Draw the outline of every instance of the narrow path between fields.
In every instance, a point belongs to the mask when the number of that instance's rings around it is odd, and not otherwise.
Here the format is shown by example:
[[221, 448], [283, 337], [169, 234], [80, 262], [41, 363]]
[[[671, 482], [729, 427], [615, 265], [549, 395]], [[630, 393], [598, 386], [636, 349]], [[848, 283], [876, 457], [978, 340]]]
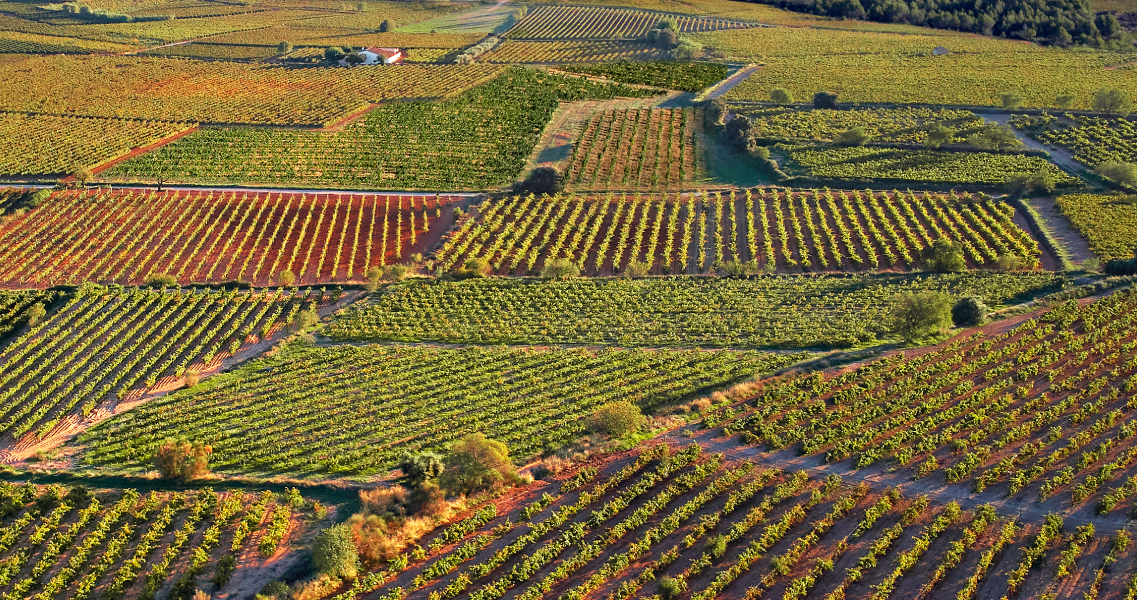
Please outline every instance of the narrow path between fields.
[[[1086, 168], [1075, 160], [1072, 154], [1065, 149], [1049, 147], [1012, 127], [1016, 135], [1024, 144], [1029, 149], [1049, 152], [1050, 160], [1065, 171], [1074, 176], [1078, 176]], [[1009, 113], [985, 113], [980, 116], [986, 120], [1008, 126], [1010, 118], [1016, 115]]]
[[748, 64], [737, 72], [708, 89], [704, 94], [705, 99], [713, 99], [721, 97], [731, 90], [734, 87], [745, 80], [761, 67], [756, 64]]

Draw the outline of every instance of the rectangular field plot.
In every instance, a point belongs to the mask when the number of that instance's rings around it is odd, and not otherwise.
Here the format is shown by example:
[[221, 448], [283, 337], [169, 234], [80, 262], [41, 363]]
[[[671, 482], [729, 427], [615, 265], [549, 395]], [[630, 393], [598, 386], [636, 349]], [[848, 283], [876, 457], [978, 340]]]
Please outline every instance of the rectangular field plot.
[[1019, 128], [1030, 132], [1032, 136], [1046, 144], [1066, 148], [1081, 162], [1092, 167], [1108, 162], [1129, 163], [1137, 160], [1137, 126], [1127, 118], [1108, 118], [1080, 116], [1071, 125], [1052, 116], [1034, 117], [1023, 115], [1011, 123]]
[[762, 139], [817, 140], [832, 140], [842, 133], [854, 127], [859, 127], [875, 142], [923, 144], [927, 138], [927, 130], [936, 124], [955, 129], [955, 139], [962, 141], [982, 127], [984, 122], [981, 117], [967, 110], [916, 108], [874, 109], [853, 109], [841, 110], [776, 108], [742, 105], [732, 105], [729, 112], [746, 116], [752, 120], [755, 136]]
[[689, 277], [625, 279], [577, 279], [565, 281], [478, 279], [463, 281], [410, 282], [389, 286], [384, 294], [348, 309], [328, 326], [325, 333], [335, 341], [376, 341], [517, 344], [575, 344], [662, 347], [728, 347], [751, 348], [848, 347], [892, 335], [891, 310], [902, 294], [936, 290], [954, 296], [977, 295], [992, 307], [1059, 290], [1068, 280], [1051, 272], [1038, 271], [1020, 274], [988, 273], [853, 276], [769, 277], [738, 279]]
[[556, 39], [625, 38], [644, 37], [650, 29], [663, 20], [670, 20], [681, 33], [691, 33], [751, 27], [749, 23], [716, 18], [673, 15], [630, 9], [570, 6], [543, 6], [531, 11], [516, 24], [505, 36], [516, 39]]
[[476, 220], [463, 221], [436, 256], [442, 269], [458, 268], [474, 257], [486, 259], [498, 274], [538, 274], [551, 259], [570, 258], [585, 275], [604, 275], [627, 272], [630, 264], [653, 275], [723, 271], [729, 263], [749, 263], [753, 268], [780, 272], [852, 271], [920, 268], [923, 249], [942, 237], [960, 243], [970, 268], [992, 266], [1000, 256], [1013, 255], [1035, 263], [1041, 255], [1037, 242], [1013, 222], [1014, 208], [986, 198], [930, 193], [879, 193], [855, 191], [795, 192], [749, 190], [742, 194], [639, 196], [575, 197], [515, 197], [481, 203]]
[[297, 345], [178, 394], [155, 400], [91, 429], [83, 438], [86, 464], [147, 467], [157, 445], [169, 436], [192, 435], [208, 437], [213, 447], [210, 469], [229, 473], [374, 474], [391, 470], [403, 452], [438, 448], [475, 430], [508, 444], [514, 456], [529, 457], [548, 445], [573, 440], [584, 432], [584, 418], [601, 405], [619, 398], [650, 408], [676, 402], [701, 389], [742, 379], [803, 359], [801, 355], [735, 352], [498, 348], [452, 348], [363, 345], [322, 347]]
[[6, 141], [0, 152], [0, 175], [13, 176], [40, 174], [69, 174], [80, 168], [92, 168], [129, 153], [132, 149], [149, 145], [188, 129], [190, 125], [160, 121], [140, 121], [104, 118], [34, 115], [0, 113], [0, 136]]
[[583, 41], [539, 41], [505, 40], [496, 48], [479, 58], [479, 62], [498, 63], [566, 63], [661, 59], [667, 54], [654, 45], [642, 42], [628, 41], [589, 40]]
[[1088, 241], [1095, 254], [1102, 260], [1132, 258], [1137, 250], [1137, 196], [1129, 195], [1109, 195], [1071, 194], [1057, 198], [1057, 205], [1062, 212]]
[[648, 85], [689, 92], [696, 92], [726, 78], [728, 74], [728, 67], [722, 64], [681, 61], [653, 60], [637, 62], [623, 61], [600, 64], [564, 65], [561, 70], [601, 77], [623, 83]]
[[728, 433], [742, 433], [743, 439], [769, 453], [793, 448], [793, 456], [816, 455], [831, 463], [847, 461], [848, 468], [897, 470], [896, 479], [924, 478], [930, 485], [962, 484], [975, 493], [997, 488], [999, 497], [1015, 497], [1057, 508], [1078, 507], [1103, 515], [1131, 508], [1136, 489], [1137, 427], [1124, 415], [1133, 408], [1137, 386], [1137, 293], [1127, 290], [1085, 305], [1072, 300], [1003, 333], [965, 335], [930, 352], [897, 353], [837, 376], [816, 373], [767, 383], [750, 408], [725, 426]]
[[300, 497], [286, 499], [268, 491], [257, 494], [236, 491], [214, 492], [212, 488], [179, 492], [152, 491], [141, 495], [136, 489], [87, 491], [84, 486], [75, 486], [69, 491], [59, 486], [14, 485], [6, 482], [0, 484], [0, 501], [4, 505], [0, 560], [6, 569], [0, 590], [14, 598], [150, 598], [166, 588], [174, 598], [204, 587], [233, 588], [248, 577], [265, 577], [260, 571], [278, 551], [287, 550], [313, 528], [313, 504]]
[[179, 283], [244, 281], [259, 285], [276, 284], [284, 271], [291, 272], [297, 284], [363, 280], [368, 269], [398, 262], [426, 249], [429, 235], [439, 236], [452, 214], [448, 207], [454, 197], [378, 195], [209, 192], [163, 192], [136, 190], [111, 193], [58, 193], [48, 204], [0, 226], [0, 287], [43, 287], [66, 283], [96, 282], [138, 284], [157, 274], [173, 276]]
[[702, 109], [619, 109], [597, 113], [583, 126], [575, 143], [564, 182], [575, 189], [614, 190], [625, 189], [648, 190], [675, 189], [701, 179], [705, 166], [698, 142], [702, 134], [703, 114]]
[[148, 391], [177, 387], [187, 371], [202, 371], [218, 367], [223, 360], [293, 324], [303, 312], [313, 310], [325, 300], [322, 292], [269, 292], [114, 290], [94, 286], [80, 288], [35, 326], [28, 329], [0, 352], [0, 433], [7, 442], [33, 432], [42, 438], [59, 424], [74, 428], [83, 418], [123, 400], [136, 399]]
[[88, 57], [50, 56], [0, 62], [0, 109], [7, 111], [208, 123], [263, 124], [318, 126], [330, 124], [373, 103], [392, 100], [430, 99], [457, 94], [500, 73], [501, 67], [482, 65], [402, 65], [388, 69], [316, 67], [300, 68], [289, 66], [156, 58], [92, 56]]

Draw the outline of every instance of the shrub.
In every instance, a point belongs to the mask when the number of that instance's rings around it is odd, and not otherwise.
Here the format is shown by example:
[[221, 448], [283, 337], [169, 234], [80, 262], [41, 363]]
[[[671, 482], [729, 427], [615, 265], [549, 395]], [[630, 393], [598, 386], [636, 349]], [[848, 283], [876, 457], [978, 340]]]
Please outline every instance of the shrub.
[[148, 287], [159, 288], [176, 287], [178, 283], [175, 276], [168, 274], [151, 274], [146, 280], [144, 285]]
[[736, 115], [726, 126], [722, 134], [724, 144], [732, 148], [737, 152], [742, 153], [749, 152], [756, 146], [756, 142], [754, 138], [753, 125], [752, 120], [748, 117], [744, 115]]
[[951, 309], [951, 315], [952, 321], [956, 327], [972, 327], [980, 325], [986, 321], [989, 309], [980, 297], [972, 296], [965, 296], [957, 301]]
[[705, 118], [711, 125], [722, 125], [728, 112], [728, 108], [725, 101], [720, 97], [709, 100], [705, 104]]
[[1025, 257], [1011, 253], [1005, 253], [998, 256], [995, 261], [995, 265], [998, 270], [1005, 272], [1020, 271], [1029, 269], [1032, 265], [1031, 261]]
[[215, 573], [211, 581], [219, 590], [225, 587], [231, 578], [233, 572], [235, 571], [237, 562], [236, 557], [232, 554], [224, 554], [218, 561]]
[[330, 47], [325, 49], [324, 54], [325, 59], [329, 61], [338, 61], [344, 58], [345, 52], [341, 48], [337, 47]]
[[285, 269], [280, 272], [277, 277], [278, 285], [284, 287], [288, 287], [292, 286], [296, 279], [295, 274], [291, 270]]
[[1131, 163], [1106, 162], [1099, 165], [1094, 169], [1097, 174], [1118, 184], [1131, 187], [1137, 187], [1137, 164]]
[[426, 482], [438, 478], [445, 468], [443, 456], [433, 452], [422, 452], [414, 455], [408, 453], [404, 454], [400, 462], [399, 467], [412, 485], [419, 486]]
[[39, 189], [31, 193], [26, 203], [29, 208], [37, 208], [47, 203], [52, 194], [52, 189]]
[[580, 276], [580, 269], [574, 262], [567, 258], [558, 258], [553, 260], [546, 262], [542, 269], [541, 274], [542, 277], [557, 280], [565, 280]]
[[486, 277], [492, 273], [492, 267], [487, 259], [483, 258], [475, 258], [467, 261], [464, 266], [464, 270], [472, 277]]
[[961, 246], [946, 239], [940, 237], [923, 250], [922, 257], [926, 268], [931, 271], [942, 273], [963, 272], [966, 268], [966, 263]]
[[515, 193], [521, 193], [544, 194], [551, 195], [555, 194], [561, 190], [561, 177], [559, 172], [555, 169], [551, 167], [538, 167], [531, 172], [525, 179], [514, 186]]
[[607, 434], [617, 438], [639, 432], [646, 424], [646, 419], [638, 407], [630, 402], [623, 400], [606, 404], [596, 410], [589, 418], [589, 427], [594, 431]]
[[383, 268], [383, 277], [389, 281], [401, 281], [408, 275], [410, 270], [408, 266], [404, 264], [393, 264]]
[[706, 551], [712, 555], [715, 559], [719, 559], [723, 557], [727, 549], [728, 541], [726, 535], [720, 533], [719, 535], [709, 538], [706, 544]]
[[202, 477], [208, 473], [208, 457], [212, 451], [212, 447], [199, 441], [191, 442], [183, 438], [181, 439], [167, 439], [159, 447], [155, 454], [154, 462], [162, 478], [186, 481]]
[[941, 124], [938, 124], [928, 129], [925, 141], [925, 146], [929, 148], [936, 149], [943, 145], [952, 143], [956, 134], [956, 130]]
[[770, 97], [771, 101], [777, 104], [792, 104], [794, 100], [792, 93], [783, 88], [773, 88], [770, 93]]
[[1016, 175], [1010, 178], [1007, 183], [1007, 187], [1010, 192], [1021, 195], [1030, 193], [1043, 194], [1049, 194], [1054, 191], [1057, 183], [1054, 177], [1049, 171], [1044, 170], [1040, 170], [1032, 174], [1027, 175], [1023, 174]]
[[1005, 93], [1001, 95], [1001, 101], [1003, 108], [1010, 109], [1016, 109], [1022, 106], [1024, 101], [1022, 95], [1016, 92], [1011, 92], [1009, 93]]
[[903, 295], [893, 308], [892, 315], [895, 332], [910, 341], [927, 335], [946, 331], [952, 325], [952, 300], [950, 296], [937, 292], [923, 292]]
[[383, 20], [380, 25], [379, 30], [381, 32], [389, 32], [391, 28], [391, 23], [387, 20]]
[[978, 149], [1000, 152], [1020, 148], [1023, 144], [1011, 127], [994, 123], [989, 123], [980, 130], [968, 137], [968, 143]]
[[286, 583], [279, 581], [272, 581], [263, 586], [258, 595], [277, 600], [288, 600], [291, 595], [291, 589]]
[[469, 434], [451, 446], [445, 460], [445, 469], [442, 477], [443, 489], [452, 494], [469, 494], [516, 480], [516, 471], [509, 457], [509, 451], [504, 443], [487, 438], [481, 432]]
[[292, 52], [294, 48], [292, 43], [286, 41], [282, 41], [278, 43], [277, 48], [278, 54], [286, 54]]
[[669, 600], [685, 591], [686, 587], [685, 580], [668, 577], [666, 576], [660, 579], [660, 594], [665, 600]]
[[340, 578], [354, 578], [358, 573], [359, 558], [350, 526], [346, 523], [329, 526], [317, 534], [312, 544], [312, 557], [313, 565], [319, 573]]
[[94, 495], [87, 486], [79, 485], [70, 489], [65, 497], [66, 501], [76, 508], [86, 508], [94, 498]]
[[90, 170], [85, 167], [80, 167], [71, 174], [77, 184], [84, 187], [93, 176]]
[[824, 109], [835, 109], [837, 106], [838, 95], [836, 92], [820, 91], [813, 96], [813, 104], [815, 108]]
[[1128, 115], [1131, 111], [1131, 101], [1127, 93], [1123, 90], [1115, 88], [1101, 89], [1096, 92], [1093, 104], [1094, 110], [1111, 114], [1122, 116]]
[[649, 276], [651, 264], [645, 261], [630, 260], [624, 269], [623, 274], [628, 277], [635, 278]]
[[367, 291], [374, 292], [379, 288], [384, 276], [384, 269], [380, 267], [371, 267], [365, 272], [366, 286]]
[[863, 145], [870, 140], [870, 136], [860, 126], [856, 126], [838, 134], [834, 141], [837, 144], [843, 146], [859, 146]]
[[28, 309], [27, 321], [28, 325], [32, 327], [38, 325], [46, 314], [46, 308], [42, 302], [36, 302]]

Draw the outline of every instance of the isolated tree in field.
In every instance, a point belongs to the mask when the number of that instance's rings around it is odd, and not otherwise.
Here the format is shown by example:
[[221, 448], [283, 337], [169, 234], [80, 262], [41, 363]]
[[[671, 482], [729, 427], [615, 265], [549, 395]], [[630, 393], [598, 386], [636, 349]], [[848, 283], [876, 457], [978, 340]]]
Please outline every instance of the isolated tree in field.
[[324, 54], [325, 59], [332, 61], [337, 61], [343, 59], [345, 55], [345, 52], [341, 48], [337, 47], [329, 47], [325, 49]]
[[384, 274], [384, 269], [380, 267], [369, 267], [365, 273], [366, 287], [367, 291], [372, 292], [376, 291], [383, 280]]
[[52, 193], [52, 189], [41, 189], [33, 191], [25, 202], [29, 208], [37, 208], [45, 204], [50, 200]]
[[1000, 152], [1019, 148], [1023, 145], [1013, 130], [1008, 126], [992, 123], [988, 123], [981, 130], [969, 136], [968, 143], [977, 149]]
[[836, 92], [820, 91], [813, 96], [813, 104], [815, 108], [822, 109], [833, 109], [837, 108], [838, 100], [838, 95]]
[[389, 32], [392, 26], [388, 20], [384, 20], [380, 25], [379, 30], [381, 32]]
[[1099, 165], [1095, 170], [1097, 174], [1118, 184], [1131, 187], [1137, 187], [1137, 164], [1131, 163], [1106, 162]]
[[893, 309], [892, 314], [894, 331], [909, 341], [946, 331], [952, 324], [951, 310], [953, 305], [952, 298], [945, 294], [937, 292], [924, 292], [915, 294], [907, 294], [901, 297]]
[[46, 314], [46, 308], [42, 302], [38, 302], [29, 307], [27, 319], [28, 325], [33, 327], [39, 324]]
[[943, 273], [963, 272], [966, 268], [966, 262], [961, 245], [944, 238], [939, 238], [923, 250], [922, 255], [925, 267], [931, 271]]
[[639, 408], [629, 401], [617, 401], [603, 405], [590, 416], [588, 424], [591, 430], [618, 438], [641, 431], [646, 424], [646, 419]]
[[671, 51], [671, 58], [678, 60], [692, 60], [701, 55], [703, 48], [702, 46], [693, 42], [686, 40], [680, 40], [676, 46]]
[[546, 194], [550, 195], [555, 194], [561, 190], [561, 175], [557, 170], [551, 167], [538, 167], [531, 172], [525, 179], [514, 186], [515, 193], [524, 194], [530, 193], [537, 194]]
[[1016, 109], [1022, 106], [1024, 101], [1022, 96], [1017, 92], [1009, 92], [1001, 95], [1001, 102], [1004, 109]]
[[145, 282], [145, 286], [155, 288], [159, 288], [176, 287], [178, 283], [176, 278], [172, 275], [155, 273], [150, 275]]
[[80, 167], [72, 173], [72, 176], [78, 185], [85, 186], [92, 177], [91, 171], [85, 167]]
[[844, 146], [862, 146], [870, 140], [870, 136], [865, 132], [863, 128], [859, 126], [855, 126], [841, 133], [835, 138], [834, 142], [839, 145]]
[[556, 280], [566, 280], [580, 276], [580, 269], [574, 262], [567, 258], [558, 258], [553, 260], [546, 262], [542, 269], [541, 274], [542, 277]]
[[429, 481], [433, 481], [442, 475], [445, 468], [444, 457], [439, 454], [427, 451], [416, 454], [405, 453], [400, 461], [399, 466], [412, 486], [418, 487]]
[[498, 485], [515, 481], [517, 477], [515, 469], [509, 457], [508, 449], [504, 443], [490, 439], [480, 432], [469, 434], [451, 446], [445, 460], [445, 469], [442, 476], [442, 488], [452, 494], [469, 494]]
[[722, 135], [724, 144], [738, 152], [743, 153], [751, 151], [756, 145], [753, 129], [753, 123], [750, 118], [744, 115], [737, 115], [727, 123]]
[[672, 22], [667, 20], [662, 20], [648, 32], [647, 37], [648, 41], [665, 50], [669, 50], [676, 47], [679, 42], [678, 32], [676, 31]]
[[646, 277], [650, 272], [651, 264], [645, 261], [630, 260], [625, 267], [623, 271], [623, 274], [628, 277], [635, 278]]
[[394, 264], [388, 266], [383, 269], [384, 278], [389, 281], [400, 281], [406, 278], [410, 271], [410, 268], [404, 264]]
[[292, 286], [296, 279], [295, 274], [291, 270], [285, 269], [279, 273], [277, 278], [278, 284], [283, 287], [288, 287]]
[[945, 126], [940, 123], [928, 129], [925, 141], [925, 146], [932, 149], [937, 149], [943, 145], [953, 143], [956, 134], [956, 130], [950, 127]]
[[785, 105], [786, 104], [791, 104], [794, 102], [794, 98], [791, 92], [784, 88], [773, 88], [770, 93], [770, 98], [773, 103]]
[[294, 48], [292, 43], [287, 41], [282, 41], [278, 43], [277, 50], [279, 54], [286, 54], [292, 52], [293, 48]]
[[1128, 94], [1123, 90], [1115, 88], [1101, 89], [1096, 92], [1093, 104], [1093, 110], [1115, 115], [1123, 116], [1128, 115], [1131, 111], [1131, 101]]
[[359, 558], [351, 527], [345, 522], [326, 528], [316, 535], [312, 545], [312, 564], [318, 573], [338, 578], [353, 578], [358, 574]]
[[986, 321], [989, 309], [982, 299], [976, 296], [965, 296], [957, 301], [953, 306], [951, 312], [952, 321], [956, 327], [972, 327], [980, 325]]
[[1047, 170], [1040, 170], [1030, 174], [1021, 174], [1015, 175], [1008, 179], [1007, 186], [1008, 190], [1012, 193], [1019, 194], [1050, 194], [1056, 188], [1057, 184], [1053, 174]]
[[728, 108], [725, 101], [720, 97], [711, 100], [705, 103], [705, 119], [713, 125], [723, 125], [726, 116], [728, 112]]
[[191, 442], [185, 438], [175, 439], [170, 438], [165, 440], [159, 447], [155, 454], [154, 462], [162, 478], [183, 481], [193, 480], [208, 474], [208, 458], [212, 451], [212, 447], [199, 441]]
[[464, 268], [467, 274], [473, 277], [488, 277], [492, 272], [492, 266], [486, 258], [473, 258], [466, 261]]

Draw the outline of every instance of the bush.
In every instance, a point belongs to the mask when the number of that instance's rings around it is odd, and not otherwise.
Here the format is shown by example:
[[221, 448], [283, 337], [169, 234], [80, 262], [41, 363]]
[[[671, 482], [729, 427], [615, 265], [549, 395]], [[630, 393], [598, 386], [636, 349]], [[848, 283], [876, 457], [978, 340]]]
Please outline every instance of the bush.
[[46, 189], [39, 189], [31, 193], [31, 194], [26, 203], [29, 208], [37, 208], [47, 203], [51, 197], [53, 190], [44, 188]]
[[292, 286], [296, 279], [295, 274], [291, 270], [285, 269], [280, 272], [277, 278], [279, 286], [288, 287]]
[[338, 61], [344, 58], [345, 52], [341, 48], [337, 47], [330, 47], [325, 49], [324, 54], [325, 59], [329, 61]]
[[1098, 165], [1094, 170], [1097, 174], [1118, 184], [1131, 187], [1137, 187], [1137, 164], [1131, 163], [1106, 162]]
[[388, 266], [383, 269], [383, 277], [389, 281], [401, 281], [408, 275], [410, 270], [408, 266], [404, 264], [394, 264]]
[[990, 122], [979, 131], [969, 136], [968, 143], [978, 149], [1000, 152], [1020, 148], [1023, 144], [1011, 127]]
[[528, 193], [553, 195], [560, 191], [562, 186], [560, 173], [555, 169], [551, 167], [538, 167], [531, 172], [522, 182], [517, 183], [514, 187], [515, 193], [524, 194]]
[[80, 186], [85, 186], [87, 183], [93, 176], [92, 172], [87, 167], [80, 167], [72, 173], [72, 176]]
[[932, 149], [936, 149], [943, 145], [952, 143], [956, 134], [956, 129], [939, 124], [930, 128], [927, 133], [925, 141], [925, 146]]
[[1032, 263], [1028, 258], [1011, 253], [1006, 253], [998, 256], [995, 261], [995, 265], [997, 269], [1004, 272], [1021, 271], [1030, 269], [1033, 266]]
[[88, 487], [79, 485], [71, 488], [65, 497], [66, 501], [76, 508], [82, 509], [90, 505], [91, 501], [94, 499], [94, 495]]
[[1022, 95], [1016, 92], [1011, 92], [1009, 93], [1005, 93], [1001, 95], [1001, 101], [1003, 108], [1010, 109], [1016, 109], [1022, 106], [1024, 101]]
[[574, 262], [567, 258], [558, 258], [545, 263], [541, 272], [541, 277], [559, 280], [565, 280], [580, 276], [580, 269]]
[[980, 297], [973, 296], [967, 296], [958, 300], [951, 309], [951, 315], [952, 321], [956, 327], [972, 327], [980, 325], [986, 321], [988, 315], [989, 309]]
[[720, 534], [708, 539], [706, 545], [706, 551], [712, 555], [715, 559], [719, 559], [724, 556], [728, 546], [728, 540], [725, 534]]
[[1110, 89], [1101, 89], [1096, 92], [1093, 104], [1094, 110], [1111, 114], [1122, 116], [1128, 115], [1131, 111], [1131, 101], [1128, 95], [1124, 90], [1114, 88]]
[[773, 88], [770, 93], [770, 97], [771, 101], [777, 104], [792, 104], [794, 100], [793, 94], [784, 88]]
[[755, 146], [750, 152], [751, 155], [758, 159], [766, 161], [770, 160], [771, 153], [769, 148], [765, 146]]
[[313, 565], [319, 573], [339, 578], [354, 578], [358, 573], [359, 558], [350, 525], [345, 524], [338, 524], [326, 528], [317, 534], [312, 544], [312, 557]]
[[433, 452], [422, 452], [414, 455], [408, 453], [403, 455], [399, 467], [412, 485], [417, 486], [437, 478], [443, 473], [445, 466], [443, 456]]
[[442, 477], [443, 489], [452, 494], [469, 494], [503, 484], [515, 482], [517, 478], [516, 470], [510, 460], [508, 448], [504, 443], [486, 438], [483, 433], [471, 433], [451, 446], [445, 460], [445, 469]]
[[724, 144], [730, 147], [740, 153], [747, 153], [754, 149], [757, 145], [754, 136], [752, 119], [744, 115], [736, 115], [726, 126], [722, 134]]
[[834, 142], [839, 145], [844, 146], [862, 146], [870, 140], [870, 136], [860, 126], [856, 126], [841, 133], [835, 138]]
[[922, 255], [926, 270], [942, 273], [950, 273], [961, 272], [966, 269], [966, 262], [961, 245], [940, 237], [924, 249]]
[[951, 297], [939, 292], [923, 292], [915, 294], [907, 294], [901, 297], [892, 311], [894, 331], [905, 339], [911, 341], [935, 333], [942, 333], [952, 325], [952, 309], [953, 303]]
[[191, 442], [182, 438], [177, 440], [167, 439], [159, 447], [155, 454], [154, 463], [162, 478], [186, 481], [199, 478], [208, 474], [208, 458], [212, 451], [212, 447], [199, 441]]
[[489, 276], [492, 272], [492, 266], [486, 258], [473, 258], [466, 261], [464, 266], [462, 275], [472, 277], [484, 277]]
[[638, 407], [630, 402], [626, 401], [617, 401], [606, 404], [595, 411], [589, 418], [589, 427], [594, 431], [607, 434], [617, 438], [639, 432], [646, 424], [646, 419]]
[[705, 118], [711, 125], [722, 125], [728, 112], [728, 108], [725, 101], [720, 97], [709, 100], [705, 104]]
[[286, 583], [279, 581], [272, 581], [262, 587], [258, 595], [277, 600], [287, 600], [291, 595], [291, 589]]
[[293, 51], [294, 47], [293, 44], [287, 41], [282, 41], [278, 43], [277, 48], [278, 54], [287, 54]]
[[685, 580], [668, 577], [666, 576], [660, 579], [660, 594], [665, 600], [669, 600], [685, 591], [686, 587]]
[[236, 557], [232, 554], [224, 554], [218, 561], [215, 573], [211, 580], [218, 590], [224, 588], [231, 578], [233, 572], [235, 571], [237, 562]]
[[38, 325], [46, 314], [46, 308], [42, 302], [36, 302], [28, 309], [27, 321], [28, 325], [32, 327]]
[[1011, 177], [1007, 183], [1007, 189], [1012, 193], [1021, 195], [1026, 194], [1049, 194], [1053, 192], [1057, 185], [1054, 176], [1048, 171], [1044, 170], [1040, 170], [1032, 174], [1026, 175], [1022, 174]]
[[147, 287], [158, 288], [177, 287], [178, 283], [177, 279], [173, 275], [167, 274], [151, 274], [146, 280], [144, 285]]
[[623, 271], [624, 275], [631, 278], [638, 278], [648, 276], [650, 272], [651, 264], [645, 261], [630, 260], [625, 267]]
[[380, 267], [371, 267], [365, 272], [366, 286], [367, 291], [374, 292], [379, 288], [384, 276], [384, 269]]
[[392, 27], [390, 22], [387, 20], [383, 20], [379, 28], [379, 32], [384, 33], [390, 31]]
[[838, 95], [836, 92], [820, 91], [813, 96], [813, 104], [815, 108], [822, 109], [836, 109], [838, 102]]

